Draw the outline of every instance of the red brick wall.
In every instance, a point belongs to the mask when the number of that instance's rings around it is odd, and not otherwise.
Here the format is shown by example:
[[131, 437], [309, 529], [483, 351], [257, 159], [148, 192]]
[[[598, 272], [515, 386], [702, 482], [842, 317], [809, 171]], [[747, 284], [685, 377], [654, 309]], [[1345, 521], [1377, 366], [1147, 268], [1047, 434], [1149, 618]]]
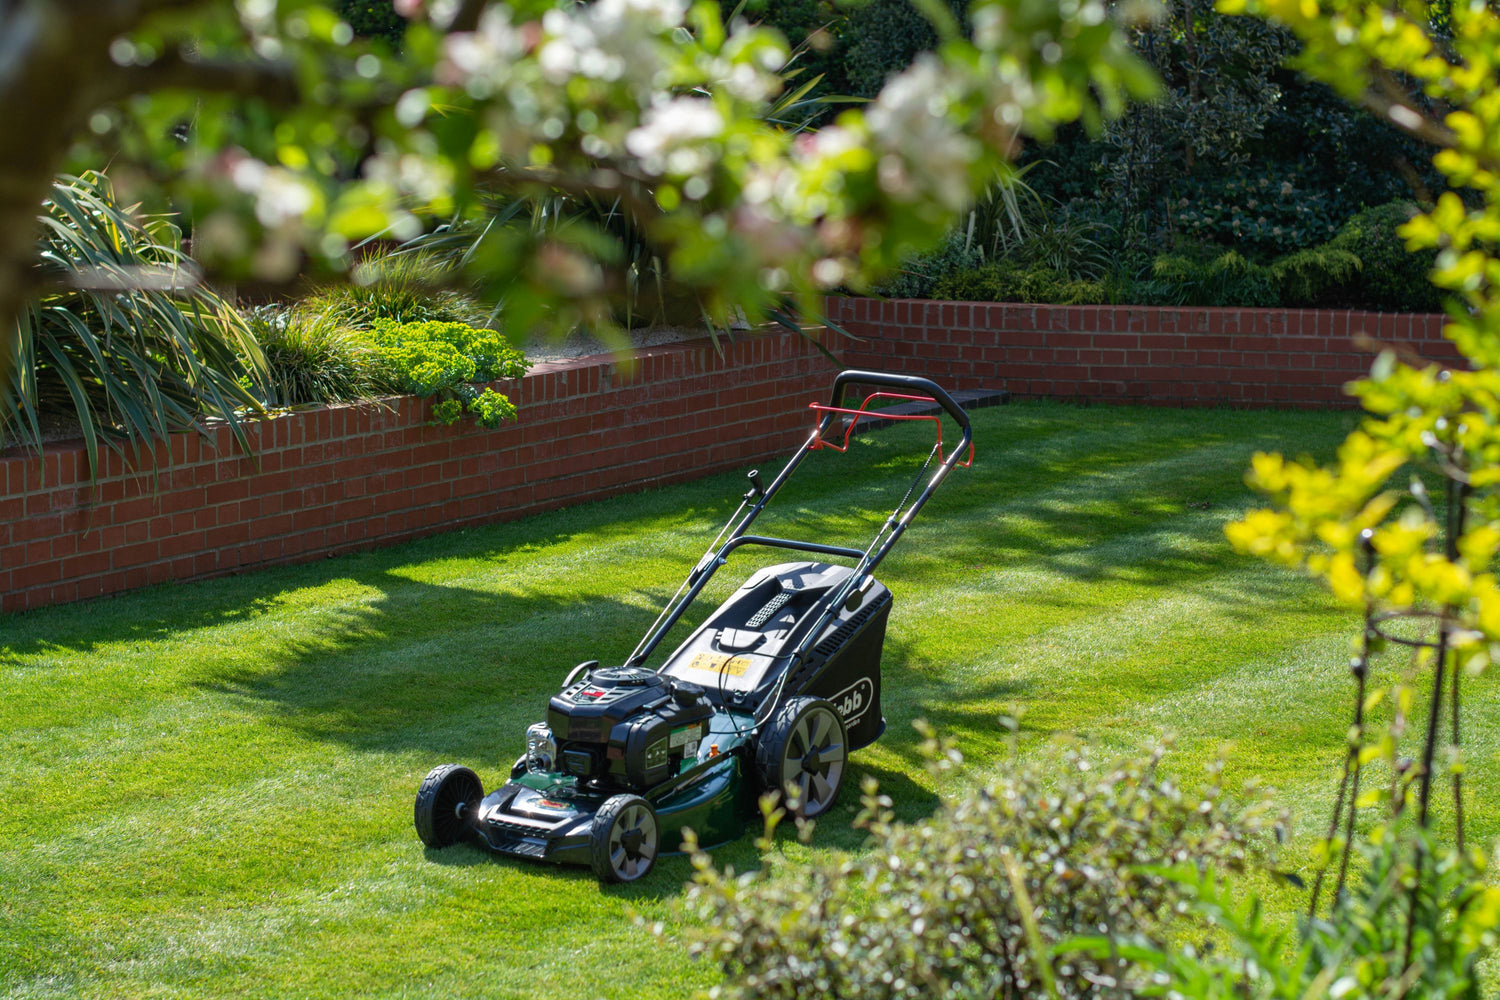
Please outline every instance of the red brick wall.
[[260, 422], [249, 429], [259, 468], [236, 452], [222, 427], [208, 441], [195, 435], [174, 436], [156, 479], [109, 455], [93, 489], [81, 445], [52, 447], [42, 462], [27, 456], [0, 457], [0, 613], [106, 595], [164, 581], [219, 575], [255, 566], [304, 560], [470, 524], [495, 521], [728, 468], [791, 449], [809, 427], [805, 403], [825, 393], [836, 367], [797, 336], [770, 335], [726, 345], [723, 359], [704, 341], [647, 350], [628, 374], [608, 356], [537, 367], [523, 379], [501, 386], [519, 406], [519, 421], [489, 433], [470, 425], [430, 427], [427, 405], [410, 398], [300, 412]]
[[1458, 351], [1441, 334], [1445, 316], [1335, 311], [1032, 305], [830, 298], [828, 319], [865, 341], [850, 343], [842, 354], [846, 365], [925, 373], [953, 389], [1004, 388], [1017, 395], [1167, 405], [1214, 405], [1316, 407], [1354, 405], [1343, 384], [1368, 372], [1373, 355], [1354, 341], [1363, 334], [1448, 365], [1459, 361]]
[[[496, 431], [427, 427], [427, 406], [410, 398], [287, 414], [251, 427], [259, 467], [234, 452], [223, 428], [210, 440], [183, 434], [164, 447], [157, 478], [108, 455], [97, 487], [91, 486], [81, 446], [53, 446], [43, 462], [23, 456], [0, 457], [0, 613], [109, 594], [167, 580], [197, 578], [368, 547], [464, 525], [504, 519], [723, 469], [789, 450], [809, 426], [804, 404], [826, 392], [836, 366], [798, 337], [784, 334], [740, 339], [719, 357], [706, 341], [650, 349], [628, 374], [608, 356], [542, 366], [505, 388], [519, 407], [519, 421]], [[1440, 335], [1443, 317], [1337, 312], [1081, 307], [833, 299], [829, 317], [865, 341], [830, 341], [846, 365], [925, 374], [954, 390], [1003, 387], [1019, 395], [1185, 405], [1351, 405], [1341, 385], [1367, 370], [1371, 356], [1351, 339], [1362, 331], [1444, 362], [1459, 356]]]

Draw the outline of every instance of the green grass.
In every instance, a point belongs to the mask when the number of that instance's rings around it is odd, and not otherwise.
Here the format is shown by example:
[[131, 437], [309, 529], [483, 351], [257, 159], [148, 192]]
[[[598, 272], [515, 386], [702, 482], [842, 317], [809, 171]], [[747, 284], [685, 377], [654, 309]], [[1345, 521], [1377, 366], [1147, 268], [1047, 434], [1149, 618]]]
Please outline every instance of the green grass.
[[[583, 659], [624, 657], [744, 490], [737, 474], [329, 561], [0, 619], [0, 993], [14, 997], [275, 996], [675, 997], [713, 984], [717, 972], [686, 957], [672, 907], [690, 870], [683, 858], [666, 859], [644, 883], [601, 890], [586, 872], [497, 860], [467, 847], [424, 852], [411, 827], [411, 802], [421, 775], [438, 762], [463, 761], [495, 785], [566, 671]], [[911, 720], [924, 716], [958, 739], [973, 775], [1004, 762], [999, 714], [1022, 712], [1025, 741], [1069, 731], [1117, 751], [1174, 731], [1173, 767], [1188, 774], [1231, 739], [1233, 772], [1276, 785], [1298, 821], [1293, 868], [1330, 806], [1352, 692], [1344, 665], [1357, 622], [1306, 579], [1231, 553], [1221, 526], [1252, 503], [1241, 475], [1256, 448], [1328, 455], [1349, 427], [1348, 415], [1112, 409], [1024, 403], [977, 414], [978, 462], [950, 479], [879, 574], [896, 595], [885, 656], [886, 737], [855, 757], [851, 780], [873, 773], [911, 819], [931, 811], [938, 791], [922, 767]], [[920, 465], [922, 427], [882, 431], [848, 456], [816, 454], [757, 529], [848, 542], [871, 533]], [[792, 854], [858, 849], [852, 793], [805, 847], [787, 838], [776, 849]], [[1494, 736], [1471, 723], [1470, 788], [1494, 787]], [[1484, 841], [1500, 832], [1493, 798], [1471, 800], [1471, 829]], [[751, 868], [761, 859], [748, 838], [715, 852], [720, 862]], [[1496, 693], [1483, 680], [1469, 685], [1471, 719], [1495, 711]], [[747, 557], [721, 572], [720, 597], [758, 565]], [[636, 920], [665, 925], [663, 942]]]

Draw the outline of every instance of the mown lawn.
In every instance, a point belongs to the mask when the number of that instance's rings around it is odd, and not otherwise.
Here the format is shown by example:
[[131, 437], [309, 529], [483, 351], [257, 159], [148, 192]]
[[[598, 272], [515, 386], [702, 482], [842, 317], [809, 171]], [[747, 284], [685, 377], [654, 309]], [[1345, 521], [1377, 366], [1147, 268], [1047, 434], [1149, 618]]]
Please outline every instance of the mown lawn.
[[[690, 867], [667, 858], [643, 884], [601, 890], [587, 873], [497, 860], [466, 847], [426, 853], [411, 830], [411, 800], [421, 776], [437, 762], [465, 761], [494, 785], [566, 671], [584, 658], [623, 658], [744, 490], [738, 474], [314, 564], [0, 619], [0, 992], [13, 997], [269, 996], [677, 997], [713, 984], [717, 972], [686, 957], [673, 908]], [[1356, 620], [1303, 578], [1231, 553], [1221, 527], [1252, 503], [1241, 475], [1256, 448], [1328, 455], [1351, 423], [1349, 415], [1089, 408], [1027, 403], [977, 413], [978, 462], [956, 473], [879, 574], [897, 596], [885, 655], [886, 738], [855, 758], [851, 780], [874, 773], [910, 819], [931, 811], [937, 791], [921, 765], [911, 721], [924, 716], [957, 738], [974, 775], [1005, 762], [998, 715], [1022, 712], [1024, 747], [1062, 731], [1123, 751], [1169, 730], [1178, 738], [1172, 766], [1191, 774], [1226, 741], [1233, 741], [1232, 773], [1274, 784], [1296, 817], [1295, 868], [1330, 802], [1351, 696], [1345, 665]], [[880, 431], [852, 455], [817, 454], [784, 495], [783, 517], [757, 527], [846, 542], [870, 533], [921, 463], [923, 428]], [[858, 849], [852, 793], [805, 847], [787, 839], [777, 848], [791, 854]], [[1471, 723], [1470, 787], [1495, 787], [1493, 735]], [[1500, 831], [1493, 798], [1471, 802], [1473, 828], [1485, 841]], [[749, 838], [715, 852], [721, 862], [754, 867], [760, 859]], [[1493, 684], [1470, 684], [1470, 713], [1494, 717]], [[756, 565], [748, 558], [721, 573], [724, 594]], [[662, 941], [633, 918], [665, 925]]]

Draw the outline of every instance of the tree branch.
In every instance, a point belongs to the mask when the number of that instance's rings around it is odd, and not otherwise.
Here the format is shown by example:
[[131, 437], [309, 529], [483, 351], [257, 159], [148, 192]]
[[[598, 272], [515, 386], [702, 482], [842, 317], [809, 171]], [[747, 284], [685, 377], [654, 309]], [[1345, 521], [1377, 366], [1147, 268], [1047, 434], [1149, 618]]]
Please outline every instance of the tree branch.
[[1420, 141], [1443, 148], [1452, 148], [1456, 143], [1456, 135], [1444, 125], [1420, 111], [1409, 94], [1389, 71], [1376, 67], [1375, 74], [1376, 90], [1366, 90], [1362, 98], [1362, 104], [1399, 130]]
[[207, 93], [234, 94], [257, 98], [275, 105], [295, 105], [305, 97], [290, 64], [261, 60], [197, 59], [177, 47], [148, 65], [121, 67], [116, 74], [113, 89], [119, 97], [170, 89], [194, 90]]
[[484, 10], [488, 6], [489, 0], [463, 0], [447, 29], [451, 32], [466, 32], [476, 30], [481, 16]]

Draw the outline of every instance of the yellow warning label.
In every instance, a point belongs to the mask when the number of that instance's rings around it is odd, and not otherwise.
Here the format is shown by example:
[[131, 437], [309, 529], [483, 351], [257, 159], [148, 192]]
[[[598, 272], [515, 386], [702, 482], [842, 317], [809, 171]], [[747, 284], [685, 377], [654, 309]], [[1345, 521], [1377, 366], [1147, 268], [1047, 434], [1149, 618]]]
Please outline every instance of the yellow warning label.
[[743, 676], [751, 665], [750, 659], [742, 656], [737, 657], [726, 654], [700, 653], [695, 655], [688, 665], [689, 669], [699, 670], [731, 676]]

